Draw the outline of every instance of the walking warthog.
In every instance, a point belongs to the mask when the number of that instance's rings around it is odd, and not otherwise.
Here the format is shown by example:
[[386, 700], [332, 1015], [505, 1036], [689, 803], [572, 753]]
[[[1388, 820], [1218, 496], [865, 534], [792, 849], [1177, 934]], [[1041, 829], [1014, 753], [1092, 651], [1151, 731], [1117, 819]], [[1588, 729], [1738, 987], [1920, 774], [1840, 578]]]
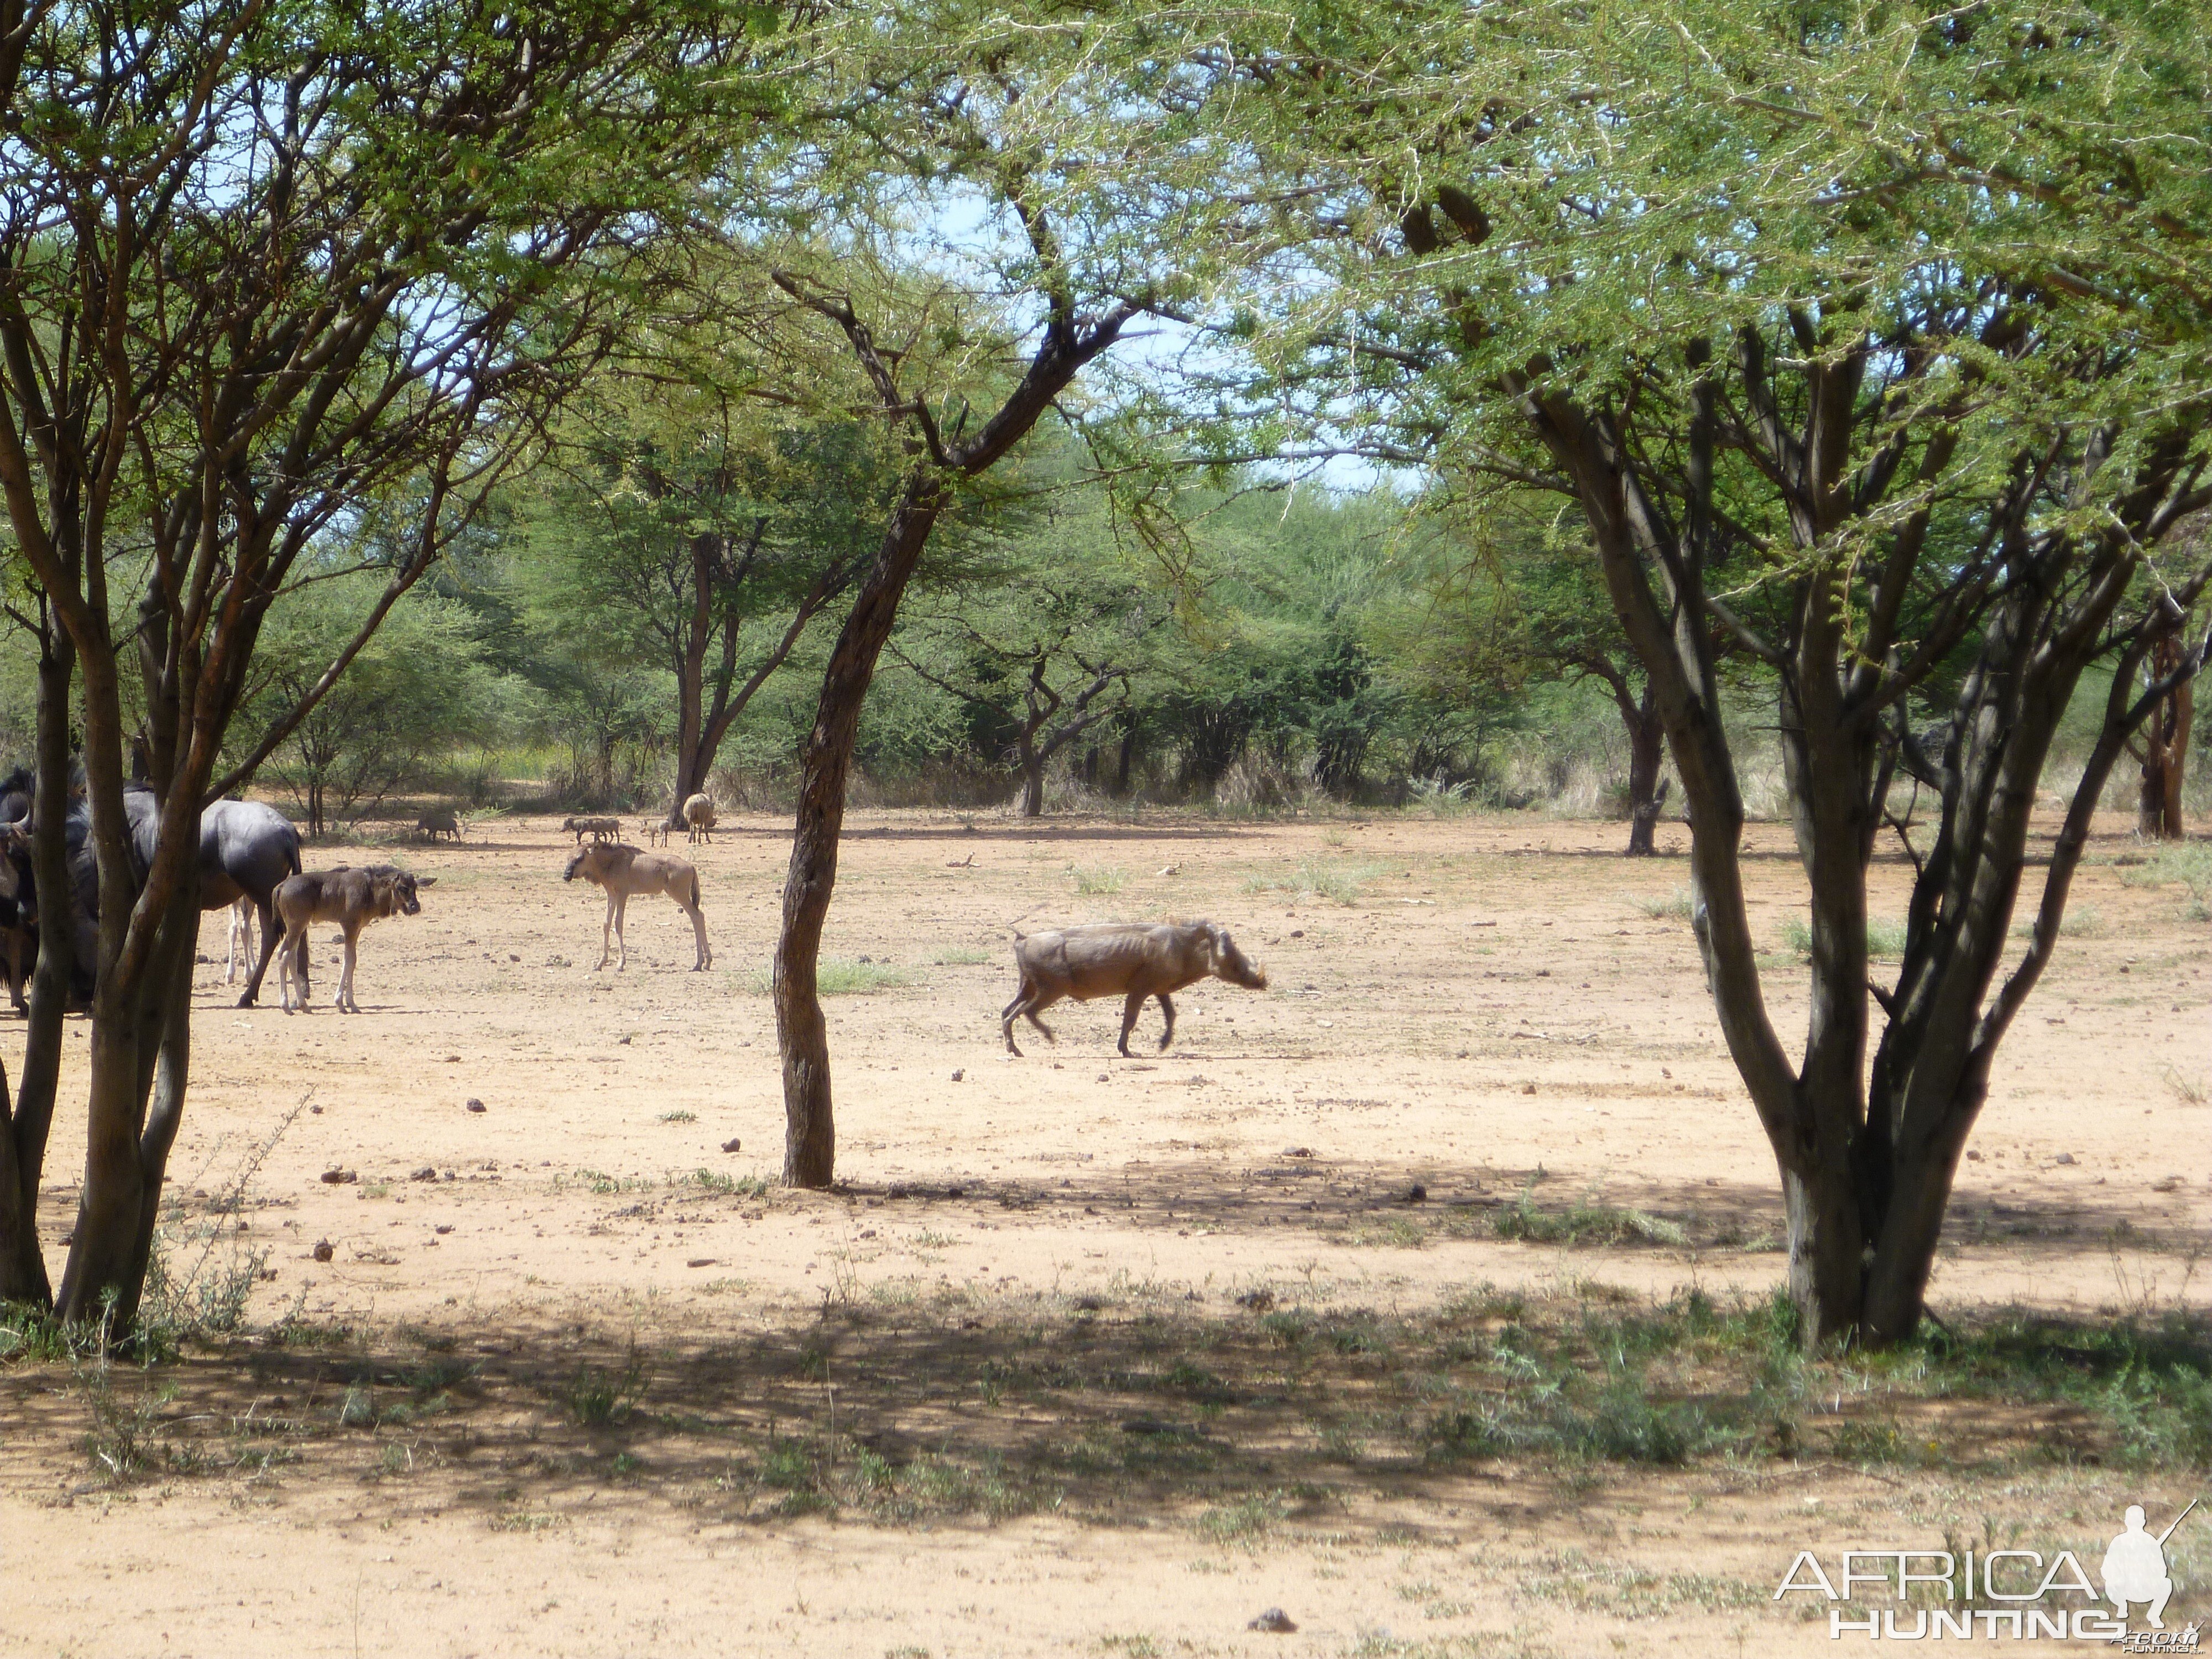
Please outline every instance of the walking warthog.
[[1002, 1028], [1009, 1051], [1020, 1055], [1012, 1031], [1016, 1018], [1024, 1018], [1050, 1041], [1055, 1041], [1037, 1012], [1066, 998], [1085, 1000], [1121, 994], [1126, 1000], [1117, 1050], [1127, 1057], [1127, 1040], [1146, 999], [1157, 998], [1167, 1025], [1158, 1045], [1164, 1051], [1172, 1039], [1176, 1012], [1170, 994], [1209, 976], [1250, 988], [1266, 988], [1267, 975], [1239, 952], [1226, 930], [1204, 921], [1183, 924], [1109, 923], [1083, 926], [1016, 937], [1015, 953], [1021, 981], [1017, 995], [1002, 1012]]

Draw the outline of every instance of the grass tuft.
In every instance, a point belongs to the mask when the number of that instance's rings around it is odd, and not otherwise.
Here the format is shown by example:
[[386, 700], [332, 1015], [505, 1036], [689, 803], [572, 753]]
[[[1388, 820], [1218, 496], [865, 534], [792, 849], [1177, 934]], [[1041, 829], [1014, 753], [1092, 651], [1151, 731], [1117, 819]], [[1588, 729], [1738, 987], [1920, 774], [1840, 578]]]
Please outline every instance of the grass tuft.
[[1117, 866], [1070, 866], [1068, 871], [1077, 892], [1083, 895], [1114, 895], [1121, 891], [1127, 882], [1126, 872]]
[[[921, 984], [922, 975], [890, 963], [825, 957], [817, 963], [817, 992], [820, 995], [865, 994]], [[773, 988], [770, 970], [762, 969], [751, 975], [750, 988], [757, 994], [768, 995]]]

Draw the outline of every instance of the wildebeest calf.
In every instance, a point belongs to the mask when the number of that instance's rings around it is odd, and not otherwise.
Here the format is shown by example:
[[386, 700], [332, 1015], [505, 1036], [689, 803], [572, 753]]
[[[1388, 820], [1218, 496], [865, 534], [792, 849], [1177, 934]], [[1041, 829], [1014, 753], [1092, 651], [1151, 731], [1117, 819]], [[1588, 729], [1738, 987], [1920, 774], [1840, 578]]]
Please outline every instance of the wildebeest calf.
[[1117, 1050], [1127, 1057], [1128, 1038], [1146, 999], [1157, 998], [1167, 1024], [1158, 1047], [1164, 1051], [1172, 1039], [1176, 1014], [1170, 994], [1210, 976], [1250, 988], [1266, 988], [1267, 974], [1243, 957], [1224, 928], [1202, 921], [1186, 924], [1108, 923], [1083, 926], [1016, 937], [1015, 953], [1021, 981], [1017, 995], [1002, 1012], [1002, 1030], [1010, 1052], [1020, 1055], [1012, 1031], [1015, 1018], [1024, 1018], [1051, 1042], [1054, 1035], [1038, 1018], [1038, 1012], [1065, 998], [1085, 1000], [1120, 994], [1126, 999]]
[[313, 922], [337, 921], [343, 935], [343, 964], [334, 1003], [343, 1012], [361, 1012], [352, 994], [359, 933], [369, 921], [398, 914], [413, 916], [421, 911], [417, 890], [434, 884], [435, 878], [418, 878], [386, 864], [364, 868], [344, 867], [292, 876], [276, 888], [275, 906], [284, 930], [278, 954], [284, 1012], [295, 1012], [294, 989], [296, 982], [299, 1010], [306, 1010], [309, 994], [308, 927]]
[[580, 876], [602, 887], [607, 895], [607, 909], [603, 928], [603, 953], [595, 972], [618, 950], [617, 971], [626, 968], [626, 942], [623, 933], [628, 897], [665, 893], [685, 912], [694, 927], [696, 945], [694, 971], [708, 969], [713, 960], [700, 903], [701, 886], [696, 868], [687, 860], [670, 854], [643, 851], [628, 843], [595, 844], [578, 849], [564, 866], [564, 882]]

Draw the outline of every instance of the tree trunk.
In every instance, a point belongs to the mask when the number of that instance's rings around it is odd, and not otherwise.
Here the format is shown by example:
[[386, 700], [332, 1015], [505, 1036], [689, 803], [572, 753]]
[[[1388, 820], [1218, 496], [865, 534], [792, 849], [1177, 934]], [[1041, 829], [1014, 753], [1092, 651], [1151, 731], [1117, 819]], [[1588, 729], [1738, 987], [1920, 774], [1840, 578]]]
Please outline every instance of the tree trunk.
[[[37, 1232], [39, 1196], [46, 1149], [58, 1092], [64, 1016], [70, 999], [75, 949], [73, 895], [66, 855], [70, 683], [75, 665], [75, 647], [64, 630], [49, 623], [42, 644], [39, 672], [36, 792], [33, 808], [32, 854], [34, 882], [40, 892], [40, 954], [28, 993], [25, 1055], [15, 1109], [0, 1150], [0, 1299], [51, 1306], [52, 1289]], [[0, 1073], [0, 1097], [4, 1097], [5, 1075]]]
[[[130, 1328], [137, 1315], [168, 1156], [181, 1115], [188, 1073], [191, 968], [200, 920], [197, 859], [186, 861], [158, 921], [142, 971], [135, 976], [106, 973], [95, 994], [92, 1024], [87, 1164], [73, 1246], [56, 1304], [60, 1318], [76, 1322], [106, 1317], [118, 1333]], [[193, 842], [197, 844], [197, 812], [192, 815]]]
[[1668, 786], [1660, 775], [1664, 750], [1664, 732], [1654, 707], [1653, 694], [1648, 682], [1634, 719], [1626, 720], [1630, 746], [1628, 787], [1632, 830], [1626, 856], [1643, 857], [1655, 854], [1656, 826], [1663, 807]]
[[[2193, 681], [2185, 680], [2162, 699], [2143, 726], [2138, 831], [2146, 839], [2180, 839], [2187, 834], [2182, 799], [2188, 750], [2193, 724]], [[2163, 637], [2153, 648], [2144, 678], [2154, 683], [2172, 674], [2179, 666], [2185, 647], [2178, 633]]]
[[1024, 818], [1036, 818], [1042, 817], [1044, 789], [1044, 761], [1034, 744], [1024, 738], [1019, 747], [1019, 764], [1022, 776], [1021, 811]]
[[794, 838], [784, 895], [782, 925], [772, 976], [787, 1115], [783, 1184], [817, 1188], [829, 1187], [834, 1175], [835, 1137], [830, 1060], [816, 981], [820, 939], [834, 887], [849, 770], [860, 714], [882, 649], [890, 636], [901, 599], [945, 503], [945, 484], [926, 467], [911, 477], [892, 514], [872, 568], [860, 586], [829, 660], [815, 722], [802, 757]]

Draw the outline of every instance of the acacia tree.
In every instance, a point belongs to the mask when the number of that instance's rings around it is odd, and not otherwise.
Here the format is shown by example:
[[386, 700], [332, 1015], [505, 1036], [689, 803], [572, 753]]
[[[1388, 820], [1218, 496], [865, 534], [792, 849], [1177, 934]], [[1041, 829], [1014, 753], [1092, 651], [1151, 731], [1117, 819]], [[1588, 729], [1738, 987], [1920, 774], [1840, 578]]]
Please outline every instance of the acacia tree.
[[[702, 171], [695, 88], [726, 54], [711, 11], [687, 15], [678, 0], [593, 0], [524, 18], [502, 7], [328, 6], [319, 0], [197, 0], [122, 8], [98, 0], [35, 0], [0, 19], [0, 96], [10, 131], [0, 166], [0, 477], [15, 544], [56, 623], [42, 670], [39, 868], [57, 865], [70, 659], [80, 674], [85, 770], [101, 910], [89, 1052], [88, 1164], [68, 1262], [54, 1304], [63, 1318], [132, 1320], [142, 1289], [167, 1159], [186, 1098], [199, 809], [286, 739], [599, 353], [618, 315], [631, 246], [670, 180]], [[312, 552], [368, 498], [410, 477], [422, 502], [407, 550], [322, 676], [222, 781], [214, 775], [266, 615]], [[62, 1000], [42, 963], [24, 1077], [0, 1151], [0, 1294], [45, 1301], [49, 1289], [33, 1228]], [[152, 833], [134, 844], [125, 810], [125, 672], [143, 684], [146, 760], [161, 807]]]
[[[795, 262], [774, 276], [795, 307], [843, 346], [897, 449], [900, 469], [874, 553], [856, 583], [825, 670], [815, 721], [802, 747], [798, 811], [773, 978], [787, 1115], [785, 1183], [823, 1188], [833, 1179], [835, 1142], [829, 1054], [816, 981], [859, 714], [904, 594], [939, 526], [986, 497], [991, 476], [1139, 319], [1191, 306], [1198, 290], [1192, 268], [1219, 245], [1206, 222], [1237, 209], [1214, 192], [1164, 189], [1192, 178], [1188, 107], [1138, 105], [1142, 82], [1111, 69], [1148, 45], [1143, 28], [1118, 41], [1097, 20], [1036, 13], [997, 14], [949, 3], [861, 13], [839, 21], [822, 57], [841, 78], [840, 120], [811, 186], [847, 225], [835, 267]], [[931, 248], [892, 212], [919, 201], [939, 222], [971, 225], [951, 250]]]
[[[2049, 962], [2098, 798], [2130, 734], [2203, 659], [2201, 646], [2142, 683], [2212, 570], [2151, 580], [2146, 553], [2207, 501], [2204, 238], [2212, 229], [2200, 93], [2209, 70], [2201, 29], [2170, 9], [2113, 5], [2050, 28], [1985, 11], [1810, 13], [1783, 4], [1712, 3], [1619, 15], [1601, 32], [1531, 8], [1395, 17], [1387, 37], [1346, 13], [1316, 14], [1246, 61], [1288, 121], [1248, 137], [1331, 207], [1307, 239], [1357, 296], [1376, 417], [1440, 460], [1564, 496], [1580, 512], [1613, 612], [1650, 681], [1690, 814], [1694, 927], [1722, 1030], [1778, 1160], [1789, 1228], [1789, 1282], [1808, 1339], [1896, 1342], [1917, 1328], [1958, 1159], [1984, 1105], [1996, 1050]], [[1744, 808], [1722, 704], [1715, 631], [1772, 677], [1792, 824], [1811, 902], [1810, 1008], [1802, 1049], [1787, 1047], [1770, 1018], [1738, 860]], [[2090, 757], [2057, 830], [2025, 950], [2008, 950], [2051, 734], [2093, 663], [2113, 670]], [[1914, 869], [1905, 951], [1893, 982], [1871, 981], [1866, 942], [1868, 863], [1893, 831]], [[1933, 831], [1915, 841], [1888, 814], [1889, 782], [1902, 759], [1938, 780]], [[1292, 368], [1340, 359], [1341, 324], [1285, 328]]]
[[717, 384], [672, 382], [666, 374], [611, 374], [566, 418], [530, 541], [549, 556], [540, 597], [558, 615], [599, 615], [632, 652], [669, 674], [675, 688], [675, 783], [667, 822], [681, 828], [681, 803], [707, 785], [725, 737], [762, 687], [787, 660], [809, 626], [849, 585], [870, 526], [879, 521], [886, 473], [876, 431], [847, 418], [807, 421]]
[[890, 644], [904, 669], [958, 699], [977, 714], [985, 741], [1002, 747], [1019, 779], [1019, 808], [1025, 817], [1042, 815], [1044, 771], [1054, 758], [1105, 722], [1118, 719], [1131, 708], [1137, 679], [1152, 664], [1151, 639], [1173, 611], [1095, 548], [1068, 551], [1055, 541], [947, 596], [948, 603], [912, 618]]

